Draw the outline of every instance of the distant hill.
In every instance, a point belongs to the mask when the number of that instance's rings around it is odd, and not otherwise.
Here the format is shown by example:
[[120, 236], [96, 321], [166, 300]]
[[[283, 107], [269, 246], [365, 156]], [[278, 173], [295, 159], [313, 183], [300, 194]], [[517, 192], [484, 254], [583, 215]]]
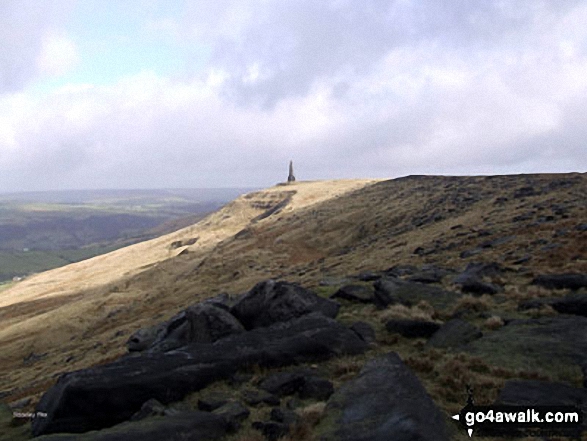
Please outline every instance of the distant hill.
[[[415, 269], [444, 268], [447, 274], [459, 274], [471, 262], [492, 263], [503, 269], [493, 281], [503, 291], [494, 301], [483, 296], [484, 305], [467, 306], [476, 311], [472, 321], [481, 327], [494, 314], [508, 319], [531, 317], [517, 310], [518, 301], [554, 293], [529, 287], [536, 275], [558, 273], [587, 273], [587, 174], [555, 174], [458, 177], [432, 176], [411, 176], [390, 180], [355, 180], [299, 182], [244, 194], [202, 220], [181, 230], [34, 276], [0, 292], [0, 347], [4, 348], [0, 369], [0, 389], [8, 401], [30, 396], [35, 400], [54, 382], [56, 374], [112, 360], [125, 352], [125, 342], [136, 329], [163, 321], [189, 305], [221, 293], [240, 294], [267, 277], [296, 282], [326, 297], [362, 272], [382, 273], [398, 264]], [[381, 313], [365, 307], [345, 306], [341, 320], [371, 320], [378, 331], [377, 351], [394, 350], [423, 364], [417, 344], [382, 336]], [[447, 391], [423, 374], [434, 399]], [[431, 282], [450, 290], [460, 290], [453, 277]], [[502, 380], [497, 375], [488, 379], [488, 397]], [[443, 311], [435, 320], [446, 321], [451, 317]], [[574, 380], [575, 371], [564, 374]], [[456, 406], [457, 398], [446, 405]]]
[[206, 214], [212, 212], [235, 197], [250, 190], [244, 189], [181, 189], [177, 190], [99, 190], [28, 192], [8, 194], [0, 194], [0, 282], [61, 266], [101, 254], [138, 242], [171, 232], [196, 222]]

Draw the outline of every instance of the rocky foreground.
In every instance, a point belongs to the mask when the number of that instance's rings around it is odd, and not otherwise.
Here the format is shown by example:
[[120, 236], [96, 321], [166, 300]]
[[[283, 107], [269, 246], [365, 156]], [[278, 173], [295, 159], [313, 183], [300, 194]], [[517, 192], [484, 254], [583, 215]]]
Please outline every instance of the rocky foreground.
[[[498, 299], [503, 288], [495, 282], [506, 269], [496, 264], [470, 264], [462, 272], [431, 266], [420, 268], [400, 265], [381, 273], [361, 273], [326, 298], [295, 284], [271, 280], [259, 283], [241, 297], [222, 295], [197, 304], [154, 327], [137, 331], [127, 342], [129, 353], [114, 362], [62, 375], [38, 403], [31, 431], [42, 440], [216, 440], [253, 431], [272, 441], [288, 435], [294, 439], [349, 440], [449, 440], [461, 430], [449, 421], [447, 411], [434, 402], [415, 371], [395, 352], [377, 348], [378, 333], [373, 325], [363, 320], [344, 324], [336, 320], [339, 311], [363, 304], [383, 313], [395, 310], [422, 311], [425, 304], [435, 317], [390, 317], [382, 322], [386, 336], [418, 342], [421, 350], [443, 350], [494, 357], [525, 359], [526, 364], [541, 363], [545, 357], [552, 357], [554, 363], [583, 371], [582, 386], [542, 379], [513, 378], [506, 381], [498, 393], [495, 403], [560, 405], [573, 404], [587, 411], [587, 274], [539, 275], [531, 283], [544, 289], [569, 290], [567, 295], [519, 301], [519, 310], [555, 311], [542, 317], [521, 319], [500, 317], [501, 322], [490, 331], [477, 327], [475, 317], [495, 318], [472, 307], [454, 309], [465, 302], [485, 301], [487, 295]], [[360, 355], [366, 358], [358, 373], [335, 385], [328, 370], [316, 363], [332, 359]], [[449, 277], [461, 288], [457, 291], [445, 290], [439, 283]], [[199, 392], [197, 401], [191, 408], [185, 398]], [[251, 417], [259, 407], [266, 410], [264, 418]], [[208, 388], [221, 382], [227, 387], [221, 392]], [[307, 417], [313, 405], [319, 416]]]

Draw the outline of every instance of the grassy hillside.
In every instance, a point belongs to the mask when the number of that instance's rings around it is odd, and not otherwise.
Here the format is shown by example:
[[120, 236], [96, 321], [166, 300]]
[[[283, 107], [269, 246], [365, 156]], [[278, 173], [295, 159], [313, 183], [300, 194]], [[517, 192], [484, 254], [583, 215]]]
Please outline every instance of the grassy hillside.
[[[395, 265], [435, 265], [461, 271], [469, 262], [495, 262], [509, 269], [501, 282], [505, 293], [499, 300], [478, 299], [460, 308], [481, 308], [484, 314], [524, 318], [516, 309], [518, 299], [546, 294], [527, 286], [532, 277], [540, 273], [587, 272], [587, 238], [581, 226], [587, 220], [587, 176], [583, 174], [468, 177], [413, 176], [392, 180], [300, 182], [244, 195], [194, 225], [170, 234], [39, 275], [0, 291], [0, 346], [4, 347], [0, 369], [0, 390], [7, 401], [28, 397], [35, 399], [54, 382], [57, 374], [110, 360], [124, 353], [124, 342], [134, 330], [164, 320], [190, 304], [222, 292], [242, 293], [259, 281], [272, 277], [298, 283], [329, 296], [351, 276], [363, 271], [382, 271]], [[420, 372], [429, 391], [448, 408], [459, 406], [461, 396], [442, 398], [452, 390], [446, 372], [481, 363], [476, 359], [456, 359], [441, 352], [435, 353], [440, 371], [430, 367], [417, 345], [380, 334], [382, 314], [371, 307], [352, 307], [342, 310], [340, 321], [363, 319], [373, 323], [382, 339], [375, 351], [398, 350]], [[483, 363], [473, 380], [486, 385], [484, 398], [491, 397], [507, 375], [532, 375], [530, 367], [520, 367], [501, 374]], [[577, 383], [576, 371], [545, 374]], [[428, 310], [393, 311], [397, 315], [431, 314]], [[349, 360], [348, 372], [356, 372], [364, 360]], [[484, 317], [474, 318], [485, 327]], [[445, 288], [454, 289], [447, 280]]]

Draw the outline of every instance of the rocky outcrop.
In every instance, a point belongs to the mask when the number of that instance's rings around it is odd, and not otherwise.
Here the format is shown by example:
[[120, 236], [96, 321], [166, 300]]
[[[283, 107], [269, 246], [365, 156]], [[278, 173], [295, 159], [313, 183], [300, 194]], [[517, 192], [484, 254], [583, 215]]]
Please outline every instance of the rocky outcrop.
[[332, 395], [326, 407], [326, 420], [334, 420], [334, 427], [325, 428], [326, 433], [322, 439], [326, 441], [407, 441], [411, 440], [428, 441], [441, 441], [448, 440], [447, 430], [442, 412], [435, 405], [416, 376], [405, 365], [396, 353], [390, 353], [381, 357], [368, 361], [357, 377], [345, 384]]
[[340, 305], [333, 301], [319, 297], [311, 291], [296, 284], [272, 280], [268, 280], [257, 284], [231, 308], [231, 312], [243, 325], [247, 330], [271, 325], [278, 322], [283, 322], [314, 312], [320, 313], [327, 317], [333, 318], [337, 315]]
[[373, 288], [365, 285], [352, 284], [350, 285], [346, 285], [342, 287], [331, 296], [331, 298], [336, 299], [342, 299], [358, 303], [373, 303], [374, 299], [374, 295]]
[[47, 418], [37, 419], [32, 423], [34, 435], [59, 432], [83, 432], [111, 426], [130, 418], [147, 400], [154, 398], [164, 404], [181, 399], [190, 392], [198, 390], [217, 380], [228, 377], [240, 369], [250, 365], [269, 366], [282, 366], [324, 359], [345, 354], [358, 354], [366, 350], [367, 345], [356, 333], [335, 321], [316, 312], [287, 322], [228, 336], [213, 343], [194, 343], [177, 350], [164, 353], [146, 353], [137, 357], [127, 356], [109, 364], [62, 375], [56, 384], [41, 398], [36, 410], [47, 413]]

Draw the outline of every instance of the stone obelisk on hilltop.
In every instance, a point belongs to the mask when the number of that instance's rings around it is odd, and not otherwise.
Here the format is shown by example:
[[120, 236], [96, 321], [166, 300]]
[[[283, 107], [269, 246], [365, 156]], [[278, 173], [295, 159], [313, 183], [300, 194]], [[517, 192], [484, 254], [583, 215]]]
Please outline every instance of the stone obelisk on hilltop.
[[289, 173], [287, 181], [288, 183], [295, 182], [295, 178], [293, 168], [293, 161], [290, 160], [289, 167]]

